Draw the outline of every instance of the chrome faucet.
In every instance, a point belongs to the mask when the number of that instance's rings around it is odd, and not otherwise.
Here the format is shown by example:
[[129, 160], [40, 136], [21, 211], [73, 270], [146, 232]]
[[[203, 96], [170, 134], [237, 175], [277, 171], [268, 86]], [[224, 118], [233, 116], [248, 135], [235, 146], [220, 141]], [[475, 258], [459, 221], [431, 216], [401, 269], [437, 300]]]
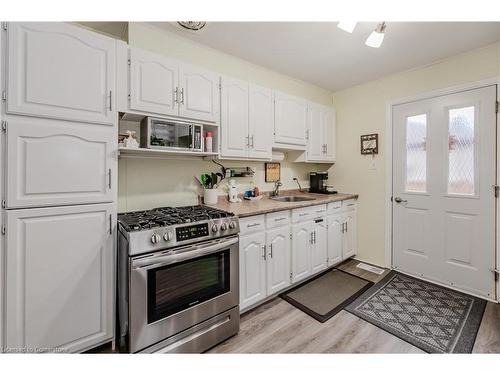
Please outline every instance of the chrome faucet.
[[273, 192], [273, 196], [279, 196], [279, 189], [282, 185], [282, 184], [279, 180], [275, 182], [275, 187]]

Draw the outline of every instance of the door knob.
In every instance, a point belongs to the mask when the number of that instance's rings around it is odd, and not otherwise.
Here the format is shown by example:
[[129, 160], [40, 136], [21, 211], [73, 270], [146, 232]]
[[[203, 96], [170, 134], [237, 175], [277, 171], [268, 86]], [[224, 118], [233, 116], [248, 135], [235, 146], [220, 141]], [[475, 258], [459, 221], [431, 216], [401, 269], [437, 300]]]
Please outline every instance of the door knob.
[[403, 203], [404, 204], [408, 203], [407, 202], [407, 200], [403, 200], [403, 199], [399, 197], [395, 197], [397, 198], [394, 198], [394, 201], [399, 204]]

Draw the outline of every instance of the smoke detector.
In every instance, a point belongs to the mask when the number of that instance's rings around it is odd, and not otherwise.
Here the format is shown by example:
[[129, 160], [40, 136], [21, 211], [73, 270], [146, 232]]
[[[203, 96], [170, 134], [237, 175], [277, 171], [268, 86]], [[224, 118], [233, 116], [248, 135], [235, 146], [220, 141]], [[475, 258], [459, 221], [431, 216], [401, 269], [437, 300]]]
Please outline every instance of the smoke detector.
[[206, 23], [205, 21], [178, 21], [177, 23], [184, 28], [194, 31], [198, 31], [205, 27]]

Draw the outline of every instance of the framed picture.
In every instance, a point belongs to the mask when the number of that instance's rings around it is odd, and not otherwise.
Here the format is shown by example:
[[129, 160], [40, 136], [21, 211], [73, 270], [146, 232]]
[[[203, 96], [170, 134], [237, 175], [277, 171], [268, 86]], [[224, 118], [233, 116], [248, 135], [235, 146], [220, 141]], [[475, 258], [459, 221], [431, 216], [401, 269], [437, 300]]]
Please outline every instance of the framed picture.
[[277, 163], [271, 162], [269, 163], [265, 163], [265, 182], [275, 182], [280, 180], [280, 163]]
[[378, 154], [378, 134], [368, 134], [366, 135], [362, 135], [361, 138], [361, 154], [364, 155]]

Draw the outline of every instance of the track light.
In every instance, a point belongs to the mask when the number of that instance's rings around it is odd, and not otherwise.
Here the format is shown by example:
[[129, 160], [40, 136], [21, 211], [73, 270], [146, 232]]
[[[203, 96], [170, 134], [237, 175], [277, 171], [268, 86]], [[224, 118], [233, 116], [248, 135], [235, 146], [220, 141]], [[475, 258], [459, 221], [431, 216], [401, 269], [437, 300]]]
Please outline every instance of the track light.
[[349, 33], [352, 33], [354, 30], [357, 24], [357, 22], [345, 21], [340, 21], [337, 25], [337, 27]]
[[366, 45], [371, 47], [374, 48], [379, 48], [381, 45], [384, 39], [384, 35], [386, 27], [386, 22], [381, 22], [383, 23], [379, 23], [375, 30], [370, 34], [365, 43]]

